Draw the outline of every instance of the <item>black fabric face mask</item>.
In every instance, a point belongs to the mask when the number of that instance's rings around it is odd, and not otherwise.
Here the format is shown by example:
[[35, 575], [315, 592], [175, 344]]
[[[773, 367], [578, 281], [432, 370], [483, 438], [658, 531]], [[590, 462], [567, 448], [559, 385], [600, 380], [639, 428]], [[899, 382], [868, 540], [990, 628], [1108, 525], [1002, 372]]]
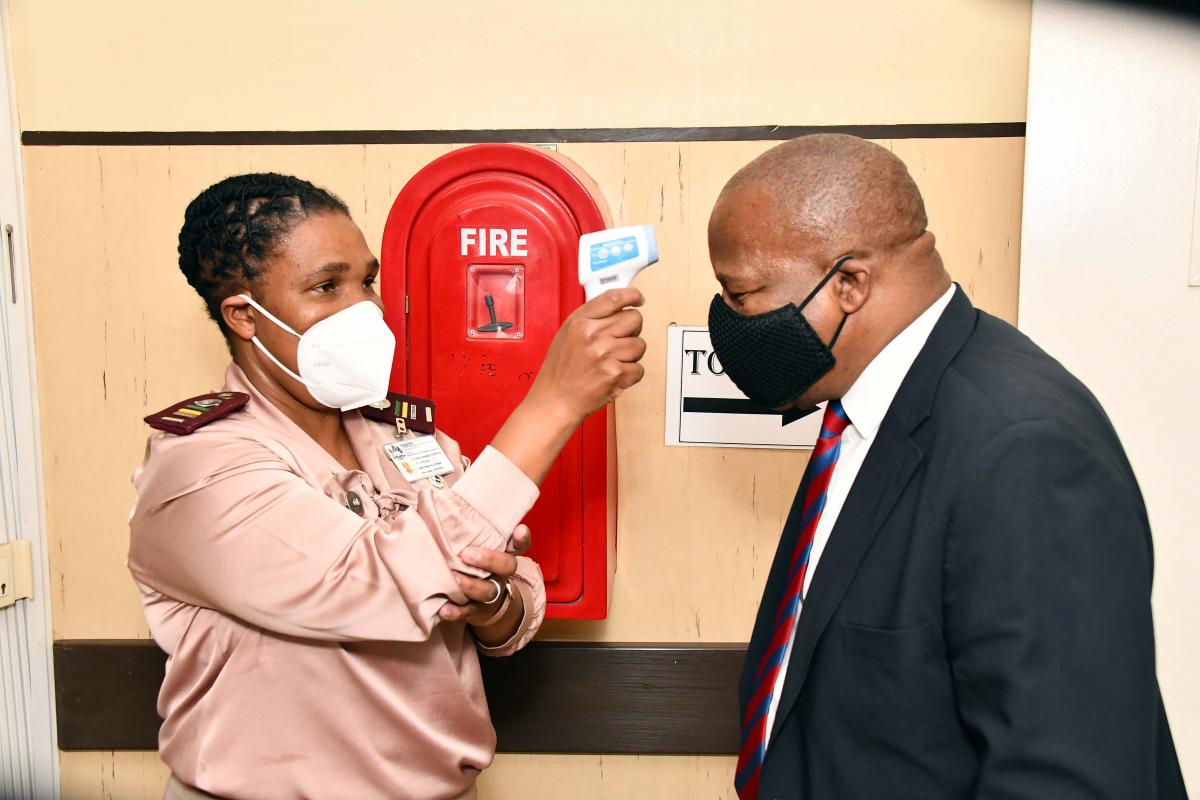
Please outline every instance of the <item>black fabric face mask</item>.
[[717, 293], [709, 308], [709, 333], [714, 352], [734, 384], [753, 402], [766, 408], [776, 409], [795, 400], [835, 366], [836, 360], [831, 352], [849, 315], [844, 316], [829, 344], [825, 344], [801, 312], [851, 256], [843, 256], [798, 307], [792, 303], [759, 315], [745, 316], [733, 311]]

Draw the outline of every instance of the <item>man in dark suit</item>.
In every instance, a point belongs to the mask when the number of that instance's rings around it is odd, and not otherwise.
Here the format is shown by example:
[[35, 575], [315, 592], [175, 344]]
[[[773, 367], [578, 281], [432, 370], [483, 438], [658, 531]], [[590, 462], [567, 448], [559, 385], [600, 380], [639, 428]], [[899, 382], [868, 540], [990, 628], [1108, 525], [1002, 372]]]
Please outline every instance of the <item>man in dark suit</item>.
[[1087, 388], [1013, 327], [975, 308], [943, 268], [918, 190], [899, 158], [855, 137], [822, 135], [785, 142], [744, 167], [724, 188], [709, 223], [710, 256], [723, 290], [710, 307], [710, 335], [725, 371], [752, 400], [773, 408], [827, 405], [820, 437], [783, 532], [759, 610], [740, 685], [743, 741], [735, 783], [742, 798], [810, 800], [1074, 800], [1170, 800], [1187, 797], [1157, 684], [1151, 604], [1152, 548], [1147, 516], [1133, 472], [1105, 414]]

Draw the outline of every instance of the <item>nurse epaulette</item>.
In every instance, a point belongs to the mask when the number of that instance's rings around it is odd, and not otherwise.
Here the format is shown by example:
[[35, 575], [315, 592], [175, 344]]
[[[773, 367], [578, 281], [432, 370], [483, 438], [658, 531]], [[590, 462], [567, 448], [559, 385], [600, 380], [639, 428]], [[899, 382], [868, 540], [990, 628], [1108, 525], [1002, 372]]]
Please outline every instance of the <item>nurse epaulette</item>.
[[433, 434], [435, 429], [435, 403], [430, 399], [390, 392], [385, 400], [359, 409], [364, 417], [392, 425], [402, 421], [404, 428], [427, 434]]
[[143, 419], [150, 427], [178, 435], [186, 435], [245, 406], [249, 398], [248, 394], [236, 392], [221, 392], [202, 395], [170, 406], [160, 412], [148, 416]]

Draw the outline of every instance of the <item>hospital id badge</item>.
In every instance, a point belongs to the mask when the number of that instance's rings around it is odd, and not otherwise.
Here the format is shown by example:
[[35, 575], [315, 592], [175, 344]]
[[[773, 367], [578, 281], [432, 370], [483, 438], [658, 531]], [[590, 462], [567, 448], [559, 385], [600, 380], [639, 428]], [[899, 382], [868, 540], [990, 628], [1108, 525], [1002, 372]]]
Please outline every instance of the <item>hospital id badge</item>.
[[440, 483], [440, 476], [454, 472], [454, 467], [434, 436], [421, 436], [410, 439], [396, 441], [384, 445], [385, 453], [410, 484], [420, 480], [437, 478]]

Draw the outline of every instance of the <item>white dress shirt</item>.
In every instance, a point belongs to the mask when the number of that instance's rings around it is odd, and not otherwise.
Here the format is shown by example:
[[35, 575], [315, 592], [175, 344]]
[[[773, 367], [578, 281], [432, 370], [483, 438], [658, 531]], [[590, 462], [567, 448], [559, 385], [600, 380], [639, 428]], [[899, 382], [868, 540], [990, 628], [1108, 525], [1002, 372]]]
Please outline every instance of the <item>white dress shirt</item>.
[[[952, 286], [915, 320], [892, 340], [868, 365], [841, 399], [842, 405], [850, 423], [842, 433], [839, 456], [832, 473], [824, 507], [815, 532], [809, 563], [802, 590], [802, 597], [806, 597], [821, 556], [847, 497], [884, 418], [905, 377], [952, 298], [957, 287]], [[803, 601], [800, 612], [795, 616], [773, 689], [767, 720], [767, 740], [769, 740], [784, 685], [798, 622], [803, 609]]]

